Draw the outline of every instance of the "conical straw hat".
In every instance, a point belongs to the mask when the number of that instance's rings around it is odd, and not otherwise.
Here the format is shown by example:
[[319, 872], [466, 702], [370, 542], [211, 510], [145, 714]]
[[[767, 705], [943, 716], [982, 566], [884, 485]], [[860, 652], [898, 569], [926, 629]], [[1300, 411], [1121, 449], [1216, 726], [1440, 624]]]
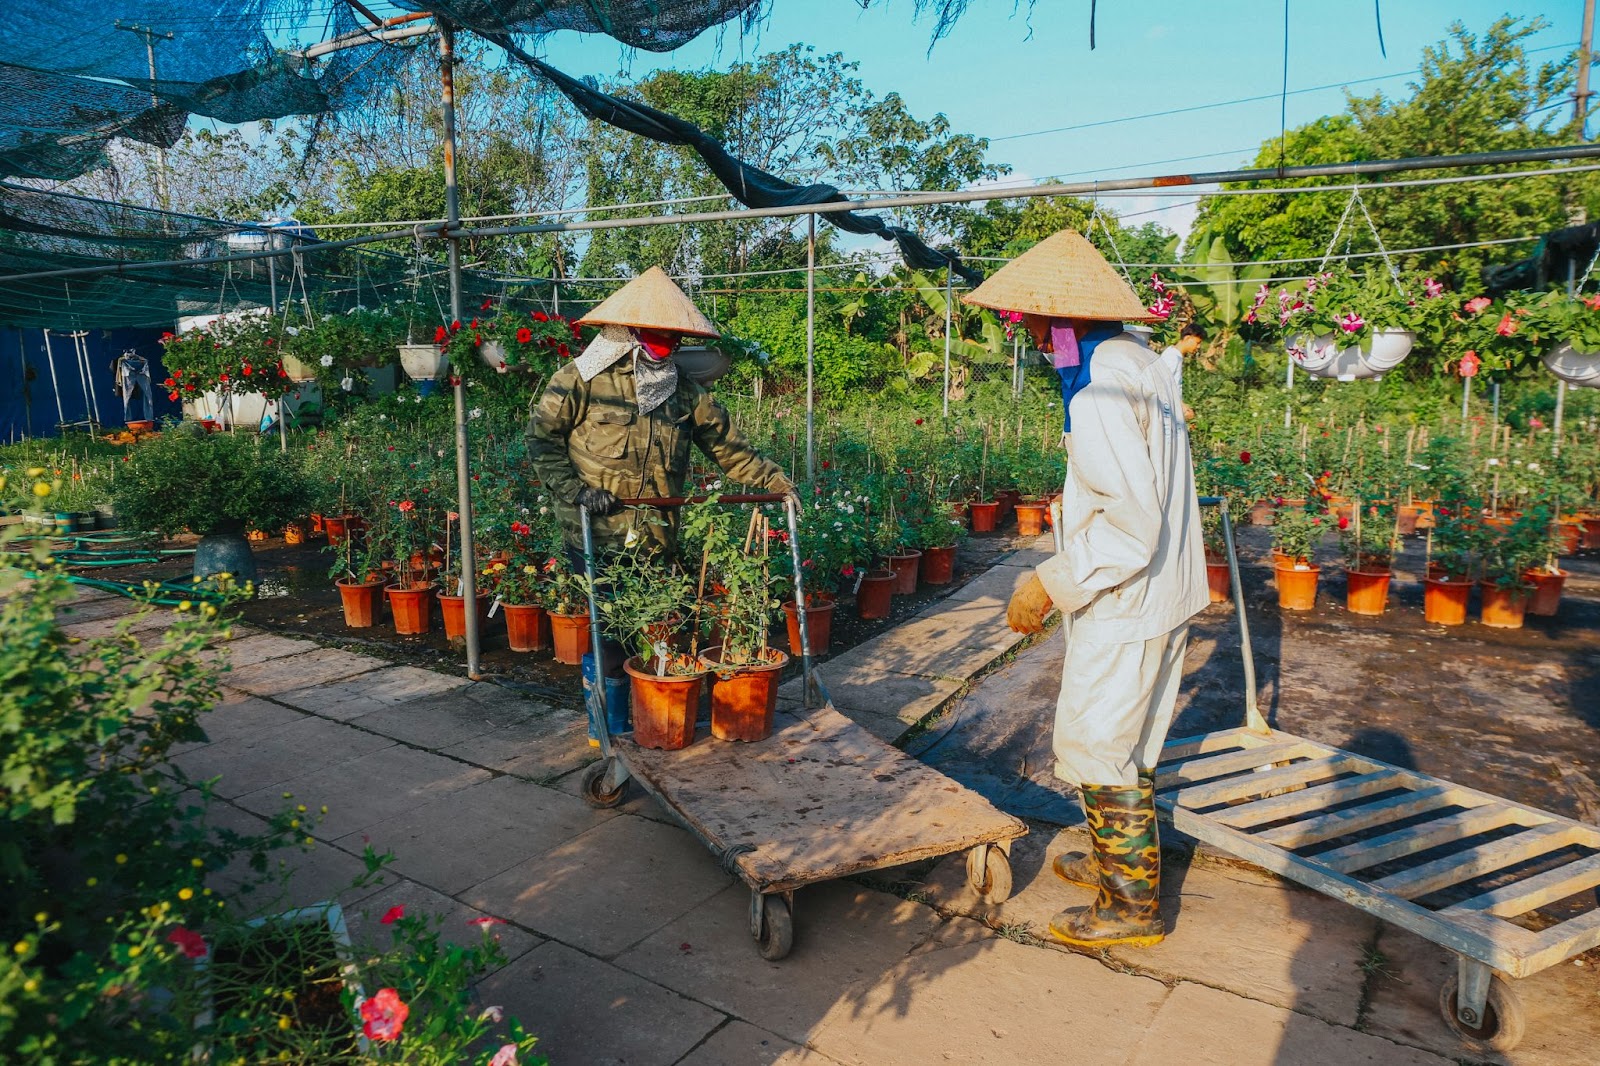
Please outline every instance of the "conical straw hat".
[[974, 290], [961, 298], [966, 303], [1001, 310], [1036, 314], [1050, 317], [1110, 321], [1156, 321], [1129, 284], [1092, 244], [1075, 230], [1067, 229], [1050, 236], [995, 272]]
[[660, 267], [653, 267], [627, 283], [578, 321], [586, 325], [614, 325], [673, 332], [706, 337], [719, 337], [719, 333], [686, 295]]

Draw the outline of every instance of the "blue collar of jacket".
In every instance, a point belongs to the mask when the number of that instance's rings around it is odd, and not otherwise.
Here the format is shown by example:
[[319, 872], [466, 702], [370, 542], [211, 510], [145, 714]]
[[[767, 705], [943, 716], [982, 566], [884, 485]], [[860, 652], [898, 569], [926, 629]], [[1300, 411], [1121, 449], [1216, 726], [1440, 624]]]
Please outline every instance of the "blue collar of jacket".
[[1123, 331], [1122, 323], [1110, 323], [1091, 329], [1079, 338], [1080, 363], [1075, 367], [1064, 367], [1056, 369], [1060, 378], [1063, 409], [1063, 432], [1068, 433], [1072, 432], [1070, 405], [1077, 393], [1090, 384], [1092, 357], [1097, 347], [1104, 341], [1120, 335]]

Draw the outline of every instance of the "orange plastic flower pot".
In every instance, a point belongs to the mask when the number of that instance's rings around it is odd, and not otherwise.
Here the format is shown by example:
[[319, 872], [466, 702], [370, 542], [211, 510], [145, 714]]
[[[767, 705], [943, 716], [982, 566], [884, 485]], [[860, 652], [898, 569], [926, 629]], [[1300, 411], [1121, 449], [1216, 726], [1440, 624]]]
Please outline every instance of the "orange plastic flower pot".
[[698, 673], [687, 676], [658, 676], [636, 656], [625, 661], [624, 668], [631, 679], [630, 694], [635, 743], [642, 747], [677, 751], [693, 742], [704, 673]]
[[1019, 536], [1037, 536], [1043, 533], [1045, 517], [1048, 510], [1048, 504], [1043, 502], [1020, 502], [1015, 505]]
[[1561, 555], [1573, 555], [1581, 548], [1583, 540], [1583, 528], [1580, 524], [1572, 523], [1563, 523], [1557, 528], [1562, 541]]
[[549, 612], [548, 617], [554, 656], [557, 662], [569, 665], [580, 665], [584, 654], [589, 651], [590, 637], [590, 620], [588, 614], [566, 615]]
[[290, 546], [303, 544], [305, 540], [305, 534], [304, 527], [296, 521], [288, 524], [284, 530], [284, 538], [285, 544]]
[[766, 739], [772, 732], [781, 669], [789, 662], [789, 656], [774, 647], [766, 649], [766, 662], [762, 664], [724, 667], [719, 663], [720, 647], [701, 655], [701, 665], [712, 672], [711, 707], [711, 733], [718, 740], [754, 742]]
[[1533, 587], [1533, 591], [1528, 600], [1526, 607], [1526, 614], [1546, 617], [1555, 615], [1558, 611], [1565, 580], [1568, 575], [1568, 571], [1562, 570], [1553, 573], [1547, 570], [1537, 570], [1526, 573], [1526, 579]]
[[994, 501], [980, 502], [975, 501], [968, 505], [970, 519], [971, 531], [975, 533], [990, 533], [996, 529], [998, 518], [999, 503]]
[[[831, 629], [835, 605], [831, 599], [825, 601], [809, 594], [806, 612], [806, 627], [813, 657], [826, 655], [831, 641]], [[802, 655], [797, 606], [794, 601], [787, 601], [782, 604], [785, 615], [791, 653], [794, 657]]]
[[1593, 549], [1600, 548], [1600, 517], [1584, 517], [1581, 522], [1583, 530], [1581, 546], [1586, 549]]
[[386, 590], [396, 632], [400, 635], [416, 635], [428, 633], [431, 623], [431, 606], [435, 590], [430, 583], [407, 588], [392, 584]]
[[948, 547], [924, 548], [921, 566], [921, 581], [927, 585], [940, 586], [952, 582], [957, 549], [954, 545]]
[[1532, 586], [1505, 588], [1491, 582], [1481, 583], [1480, 623], [1488, 627], [1515, 629], [1523, 627]]
[[1424, 608], [1425, 622], [1443, 625], [1462, 625], [1466, 619], [1472, 583], [1470, 579], [1451, 580], [1443, 576], [1429, 575], [1424, 582]]
[[373, 625], [374, 607], [378, 590], [384, 586], [382, 581], [353, 582], [346, 579], [340, 579], [336, 583], [340, 593], [345, 622], [349, 628], [367, 628]]
[[[438, 596], [441, 608], [446, 638], [450, 640], [465, 639], [465, 620], [464, 597], [447, 595], [441, 592]], [[478, 592], [476, 596], [479, 621], [479, 633], [485, 628], [490, 597], [487, 592]]]
[[1307, 611], [1314, 609], [1315, 605], [1320, 567], [1313, 565], [1305, 569], [1299, 569], [1292, 565], [1280, 565], [1275, 568], [1279, 605], [1281, 609]]
[[1214, 603], [1227, 602], [1231, 597], [1232, 590], [1230, 569], [1226, 560], [1216, 561], [1208, 558], [1206, 562], [1207, 579], [1210, 602]]
[[1401, 505], [1397, 508], [1396, 517], [1396, 533], [1400, 536], [1409, 536], [1416, 533], [1421, 509], [1415, 505]]
[[337, 517], [325, 516], [322, 520], [322, 527], [327, 536], [330, 546], [337, 546], [343, 542], [347, 534], [347, 517]]
[[896, 576], [893, 571], [884, 570], [870, 572], [863, 577], [856, 594], [858, 616], [865, 620], [883, 619], [889, 616], [891, 599]]
[[1347, 610], [1354, 614], [1374, 616], [1383, 614], [1386, 606], [1387, 596], [1392, 575], [1390, 571], [1366, 571], [1347, 568]]
[[545, 610], [537, 605], [503, 604], [502, 608], [505, 618], [509, 648], [515, 652], [532, 652], [544, 650], [549, 646], [549, 626]]
[[1000, 505], [997, 519], [999, 525], [1003, 526], [1009, 521], [1015, 512], [1016, 505], [1021, 499], [1021, 491], [1013, 490], [1004, 490], [995, 492], [996, 502]]
[[970, 526], [969, 505], [964, 501], [951, 501], [946, 504], [952, 519], [964, 526]]
[[1275, 513], [1275, 505], [1269, 500], [1260, 500], [1252, 505], [1248, 518], [1249, 524], [1255, 526], [1269, 526], [1273, 524]]
[[910, 549], [903, 553], [890, 555], [887, 560], [889, 568], [894, 574], [893, 594], [900, 595], [914, 594], [916, 590], [922, 554], [920, 550]]

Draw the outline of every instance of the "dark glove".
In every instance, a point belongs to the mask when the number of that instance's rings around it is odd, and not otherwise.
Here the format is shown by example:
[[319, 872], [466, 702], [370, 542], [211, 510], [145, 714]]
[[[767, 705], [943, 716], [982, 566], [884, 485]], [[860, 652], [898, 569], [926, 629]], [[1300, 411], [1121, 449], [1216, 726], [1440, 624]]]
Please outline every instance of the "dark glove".
[[606, 516], [614, 514], [622, 509], [622, 503], [614, 494], [604, 489], [592, 487], [583, 487], [575, 499], [576, 505], [589, 511], [592, 516]]

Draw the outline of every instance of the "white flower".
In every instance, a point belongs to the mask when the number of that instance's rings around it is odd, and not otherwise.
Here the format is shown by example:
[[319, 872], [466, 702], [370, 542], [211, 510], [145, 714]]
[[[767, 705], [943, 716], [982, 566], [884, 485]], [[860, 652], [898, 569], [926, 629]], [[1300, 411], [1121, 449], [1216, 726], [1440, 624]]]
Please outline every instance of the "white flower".
[[1529, 462], [1527, 465], [1527, 469], [1531, 472], [1539, 472], [1541, 469], [1540, 465], [1536, 462]]
[[348, 375], [341, 379], [340, 386], [341, 390], [348, 392], [353, 391], [354, 383], [353, 378]]
[[286, 327], [285, 328], [285, 332], [292, 336], [297, 336], [300, 331], [297, 327], [291, 325]]
[[384, 421], [388, 420], [386, 414], [380, 413], [377, 420]]
[[1497, 458], [1490, 458], [1486, 461], [1488, 466], [1498, 466], [1501, 461]]
[[855, 514], [855, 509], [853, 505], [847, 505], [846, 510], [847, 514]]
[[837, 520], [834, 524], [834, 529], [843, 529], [843, 523]]
[[419, 404], [422, 402], [422, 398], [420, 394], [418, 394], [413, 396], [413, 403]]
[[483, 413], [482, 409], [474, 407], [468, 413], [468, 417], [472, 419], [476, 419], [481, 417]]
[[331, 354], [324, 354], [319, 361], [321, 366], [325, 367], [331, 367], [334, 361]]
[[636, 530], [630, 529], [627, 533], [625, 539], [625, 546], [630, 548], [636, 545], [638, 541], [638, 536]]

